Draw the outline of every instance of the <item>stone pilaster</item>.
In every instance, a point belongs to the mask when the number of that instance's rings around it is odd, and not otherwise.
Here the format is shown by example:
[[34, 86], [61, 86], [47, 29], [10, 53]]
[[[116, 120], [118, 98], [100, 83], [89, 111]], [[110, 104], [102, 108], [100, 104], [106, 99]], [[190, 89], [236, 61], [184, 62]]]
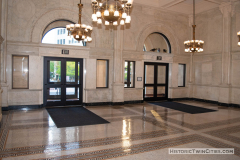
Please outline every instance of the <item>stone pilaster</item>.
[[223, 16], [223, 20], [222, 29], [223, 27], [222, 34], [222, 73], [221, 86], [219, 89], [219, 102], [226, 103], [231, 103], [231, 59], [231, 19], [234, 13], [234, 7], [231, 2], [226, 2], [228, 3], [222, 3], [219, 7], [220, 10]]
[[122, 58], [123, 48], [123, 39], [124, 35], [123, 34], [124, 32], [121, 28], [120, 26], [117, 30], [114, 30], [114, 48], [113, 65], [113, 73], [114, 75], [112, 95], [112, 101], [115, 102], [124, 102], [124, 91], [123, 74], [123, 62]]
[[227, 2], [229, 3], [222, 3], [219, 8], [223, 15], [223, 35], [222, 40], [223, 38], [223, 42], [222, 47], [223, 45], [222, 52], [222, 84], [225, 85], [230, 85], [230, 78], [231, 54], [231, 19], [234, 12], [234, 10], [231, 2]]

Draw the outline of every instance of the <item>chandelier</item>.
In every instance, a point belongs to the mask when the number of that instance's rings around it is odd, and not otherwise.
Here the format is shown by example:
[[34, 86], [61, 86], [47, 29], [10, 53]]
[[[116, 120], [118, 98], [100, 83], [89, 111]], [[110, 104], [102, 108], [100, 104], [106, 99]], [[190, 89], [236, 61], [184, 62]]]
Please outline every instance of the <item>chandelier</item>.
[[239, 47], [240, 45], [240, 30], [237, 34], [239, 39], [238, 44]]
[[204, 41], [200, 40], [195, 40], [195, 27], [196, 29], [195, 20], [195, 0], [193, 0], [193, 22], [194, 24], [192, 25], [193, 29], [193, 40], [189, 40], [184, 42], [185, 48], [185, 52], [203, 52], [203, 47]]
[[102, 24], [102, 20], [106, 21], [105, 22], [105, 25], [109, 25], [110, 23], [114, 25], [118, 25], [120, 19], [120, 24], [123, 25], [126, 23], [130, 23], [131, 22], [130, 9], [132, 6], [133, 0], [92, 0], [92, 4], [93, 10], [92, 18], [93, 22], [97, 22], [98, 24]]
[[91, 26], [83, 24], [81, 24], [81, 16], [82, 12], [83, 4], [81, 4], [81, 0], [80, 0], [80, 4], [78, 4], [79, 10], [79, 19], [77, 24], [72, 24], [66, 25], [66, 29], [68, 30], [68, 36], [70, 36], [74, 38], [74, 39], [78, 41], [85, 40], [83, 41], [88, 42], [92, 41], [91, 35], [92, 31], [93, 28]]

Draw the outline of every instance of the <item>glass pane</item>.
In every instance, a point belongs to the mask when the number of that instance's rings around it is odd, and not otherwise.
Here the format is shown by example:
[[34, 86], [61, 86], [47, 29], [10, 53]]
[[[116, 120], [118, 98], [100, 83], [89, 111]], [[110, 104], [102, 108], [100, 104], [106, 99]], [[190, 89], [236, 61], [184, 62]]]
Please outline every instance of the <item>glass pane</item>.
[[167, 38], [166, 38], [161, 34], [157, 33], [153, 33], [151, 34], [145, 39], [144, 46], [143, 45], [144, 49], [143, 50], [145, 51], [166, 53], [169, 53], [170, 49], [169, 51], [170, 46], [169, 46]]
[[13, 83], [13, 89], [27, 89], [28, 87], [28, 79], [29, 75], [28, 62], [28, 58], [29, 60], [28, 56], [13, 56], [13, 73], [12, 77]]
[[76, 84], [80, 84], [80, 62], [78, 62], [78, 83]]
[[79, 99], [79, 87], [67, 87], [66, 90], [66, 100], [69, 101], [78, 101]]
[[75, 68], [75, 62], [73, 61], [67, 61], [66, 64], [66, 82], [75, 82], [75, 75], [76, 77]]
[[158, 65], [158, 84], [165, 84], [166, 82], [166, 66], [162, 66]]
[[130, 87], [134, 87], [134, 62], [130, 62]]
[[184, 86], [184, 80], [185, 76], [184, 78], [185, 65], [183, 64], [179, 64], [178, 69], [178, 86]]
[[165, 97], [165, 86], [158, 86], [157, 89], [157, 97]]
[[47, 91], [48, 94], [47, 101], [61, 101], [61, 88], [48, 88]]
[[49, 81], [52, 82], [61, 82], [61, 61], [50, 61], [50, 77]]
[[124, 87], [127, 87], [127, 80], [128, 66], [128, 62], [125, 62], [125, 66], [124, 75]]
[[67, 32], [66, 28], [56, 28], [52, 29], [45, 34], [42, 40], [42, 43], [53, 44], [59, 44], [70, 45], [85, 46], [87, 45], [84, 45], [84, 41], [79, 41], [79, 42], [77, 41], [73, 38], [68, 37], [68, 30]]
[[145, 95], [144, 93], [145, 97], [146, 98], [154, 97], [154, 87], [145, 87]]
[[97, 60], [97, 87], [108, 87], [108, 61], [106, 60]]
[[145, 65], [145, 84], [154, 84], [154, 65]]

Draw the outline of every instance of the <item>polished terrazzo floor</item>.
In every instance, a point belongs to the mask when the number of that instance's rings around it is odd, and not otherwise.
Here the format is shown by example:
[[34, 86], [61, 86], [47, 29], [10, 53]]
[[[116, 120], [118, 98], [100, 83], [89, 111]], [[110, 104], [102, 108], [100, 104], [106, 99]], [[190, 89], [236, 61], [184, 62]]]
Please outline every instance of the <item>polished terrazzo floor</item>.
[[[57, 128], [45, 109], [8, 111], [3, 112], [3, 119], [1, 123], [0, 138], [0, 159], [21, 159], [25, 160], [30, 159], [105, 159], [152, 160], [168, 159], [169, 160], [196, 160], [240, 160], [240, 109], [223, 107], [208, 103], [191, 101], [181, 101], [181, 103], [217, 110], [216, 112], [203, 113], [199, 114], [190, 114], [170, 109], [147, 103], [135, 104], [126, 104], [122, 106], [102, 106], [86, 107], [91, 111], [110, 122], [109, 124], [94, 125], [77, 127]], [[176, 155], [168, 154], [168, 148], [234, 148], [235, 155], [186, 155], [188, 154]]]

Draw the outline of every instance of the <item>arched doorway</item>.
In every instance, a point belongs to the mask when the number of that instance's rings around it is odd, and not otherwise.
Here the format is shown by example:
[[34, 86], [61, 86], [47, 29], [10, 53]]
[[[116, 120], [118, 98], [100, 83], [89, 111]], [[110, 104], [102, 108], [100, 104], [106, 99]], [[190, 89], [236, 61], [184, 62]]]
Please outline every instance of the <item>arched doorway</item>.
[[[145, 62], [144, 65], [144, 88], [143, 97], [145, 101], [152, 101], [163, 100], [168, 99], [168, 78], [169, 64], [167, 63]], [[171, 53], [171, 46], [169, 41], [166, 36], [161, 33], [158, 33], [154, 32], [147, 37], [144, 43], [143, 50], [143, 51], [148, 52], [155, 52], [159, 53], [160, 59], [162, 54]]]

